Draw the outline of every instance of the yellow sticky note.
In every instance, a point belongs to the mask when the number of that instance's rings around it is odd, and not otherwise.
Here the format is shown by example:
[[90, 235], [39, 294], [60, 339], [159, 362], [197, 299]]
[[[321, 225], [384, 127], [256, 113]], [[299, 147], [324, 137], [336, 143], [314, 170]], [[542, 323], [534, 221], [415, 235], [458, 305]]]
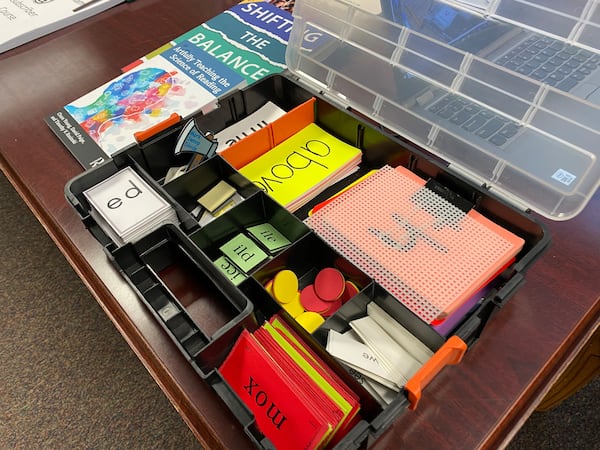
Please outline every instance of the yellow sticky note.
[[225, 181], [221, 180], [214, 186], [197, 200], [199, 204], [212, 213], [213, 212], [222, 205], [236, 193], [235, 189]]

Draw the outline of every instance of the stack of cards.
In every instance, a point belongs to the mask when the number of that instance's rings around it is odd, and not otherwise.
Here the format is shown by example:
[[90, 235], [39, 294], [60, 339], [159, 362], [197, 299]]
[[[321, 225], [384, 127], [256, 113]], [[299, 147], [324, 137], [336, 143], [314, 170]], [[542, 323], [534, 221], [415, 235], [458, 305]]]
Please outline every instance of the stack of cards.
[[352, 391], [301, 339], [281, 318], [275, 316], [252, 334], [245, 330], [219, 369], [223, 377], [240, 398], [254, 414], [258, 428], [278, 450], [311, 449], [322, 448], [340, 439], [359, 419], [358, 415], [360, 407], [359, 399]]
[[328, 336], [327, 351], [342, 363], [365, 377], [363, 385], [376, 398], [382, 403], [387, 404], [394, 398], [394, 392], [398, 392], [419, 369], [424, 364], [433, 356], [433, 352], [374, 302], [367, 304], [367, 316], [349, 322], [351, 330], [343, 334], [330, 329]]
[[290, 245], [290, 241], [270, 223], [265, 222], [250, 227], [246, 229], [247, 233], [240, 233], [236, 235], [219, 247], [222, 254], [213, 262], [227, 277], [231, 281], [236, 285], [243, 281], [250, 272], [260, 264], [279, 251]]
[[198, 205], [191, 213], [198, 221], [201, 226], [204, 226], [216, 218], [233, 208], [244, 200], [243, 196], [238, 193], [236, 189], [224, 180], [221, 180], [213, 186], [207, 191], [202, 194], [197, 200]]
[[[330, 134], [313, 122], [274, 147], [267, 150], [255, 159], [239, 169], [239, 172], [258, 187], [292, 212], [296, 211], [327, 188], [356, 171], [361, 160], [362, 154], [359, 148], [350, 145]], [[236, 151], [246, 150], [250, 154], [254, 149], [237, 148]], [[238, 143], [240, 147], [245, 144], [243, 140]]]
[[91, 206], [90, 213], [97, 223], [116, 244], [121, 246], [129, 242], [135, 242], [150, 232], [166, 224], [178, 224], [177, 214], [170, 204], [162, 197], [130, 167], [127, 167], [83, 192]]

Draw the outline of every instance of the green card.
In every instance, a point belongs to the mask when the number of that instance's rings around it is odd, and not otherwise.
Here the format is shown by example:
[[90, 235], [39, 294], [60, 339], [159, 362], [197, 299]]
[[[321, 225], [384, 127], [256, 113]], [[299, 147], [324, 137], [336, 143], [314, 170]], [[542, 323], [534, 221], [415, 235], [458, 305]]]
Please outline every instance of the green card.
[[225, 256], [222, 256], [213, 262], [218, 269], [236, 286], [243, 281], [247, 276], [237, 267]]
[[248, 232], [266, 247], [271, 252], [277, 251], [291, 244], [290, 241], [273, 226], [269, 223], [264, 223], [247, 228]]
[[252, 269], [269, 257], [255, 242], [244, 234], [240, 233], [232, 239], [220, 247], [220, 249], [224, 255], [228, 257], [231, 261], [245, 273], [249, 273]]

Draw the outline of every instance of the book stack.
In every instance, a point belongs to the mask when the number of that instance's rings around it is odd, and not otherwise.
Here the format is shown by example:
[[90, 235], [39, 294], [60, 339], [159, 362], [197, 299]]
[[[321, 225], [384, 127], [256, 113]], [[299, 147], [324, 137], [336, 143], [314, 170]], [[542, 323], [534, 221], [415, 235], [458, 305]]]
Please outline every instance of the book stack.
[[258, 428], [272, 443], [279, 450], [311, 449], [322, 448], [339, 440], [359, 419], [359, 398], [302, 340], [284, 320], [276, 315], [253, 333], [244, 330], [219, 370], [224, 379], [254, 414]]
[[83, 192], [91, 207], [90, 213], [97, 223], [116, 244], [120, 246], [130, 242], [135, 242], [150, 232], [166, 224], [178, 224], [177, 214], [170, 204], [162, 197], [131, 168], [127, 167]]

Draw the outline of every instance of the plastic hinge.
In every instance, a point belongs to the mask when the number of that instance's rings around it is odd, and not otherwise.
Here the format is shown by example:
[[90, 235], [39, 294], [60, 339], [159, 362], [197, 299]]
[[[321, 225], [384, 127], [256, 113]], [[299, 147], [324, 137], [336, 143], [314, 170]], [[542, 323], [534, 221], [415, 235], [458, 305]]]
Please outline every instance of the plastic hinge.
[[386, 407], [384, 412], [378, 415], [375, 419], [371, 421], [370, 426], [371, 427], [373, 436], [376, 437], [383, 433], [397, 418], [408, 406], [408, 400], [404, 397], [399, 395], [395, 401]]
[[469, 347], [473, 345], [476, 340], [478, 339], [483, 322], [482, 318], [478, 315], [472, 315], [462, 324], [456, 332], [456, 335], [469, 345]]
[[457, 176], [472, 185], [480, 187], [486, 190], [486, 191], [490, 189], [490, 186], [481, 178], [474, 176], [473, 173], [463, 168], [459, 165], [455, 163], [448, 163], [447, 167], [452, 174]]
[[500, 308], [504, 306], [507, 301], [525, 282], [524, 276], [520, 273], [516, 273], [502, 286], [492, 300], [495, 305]]

